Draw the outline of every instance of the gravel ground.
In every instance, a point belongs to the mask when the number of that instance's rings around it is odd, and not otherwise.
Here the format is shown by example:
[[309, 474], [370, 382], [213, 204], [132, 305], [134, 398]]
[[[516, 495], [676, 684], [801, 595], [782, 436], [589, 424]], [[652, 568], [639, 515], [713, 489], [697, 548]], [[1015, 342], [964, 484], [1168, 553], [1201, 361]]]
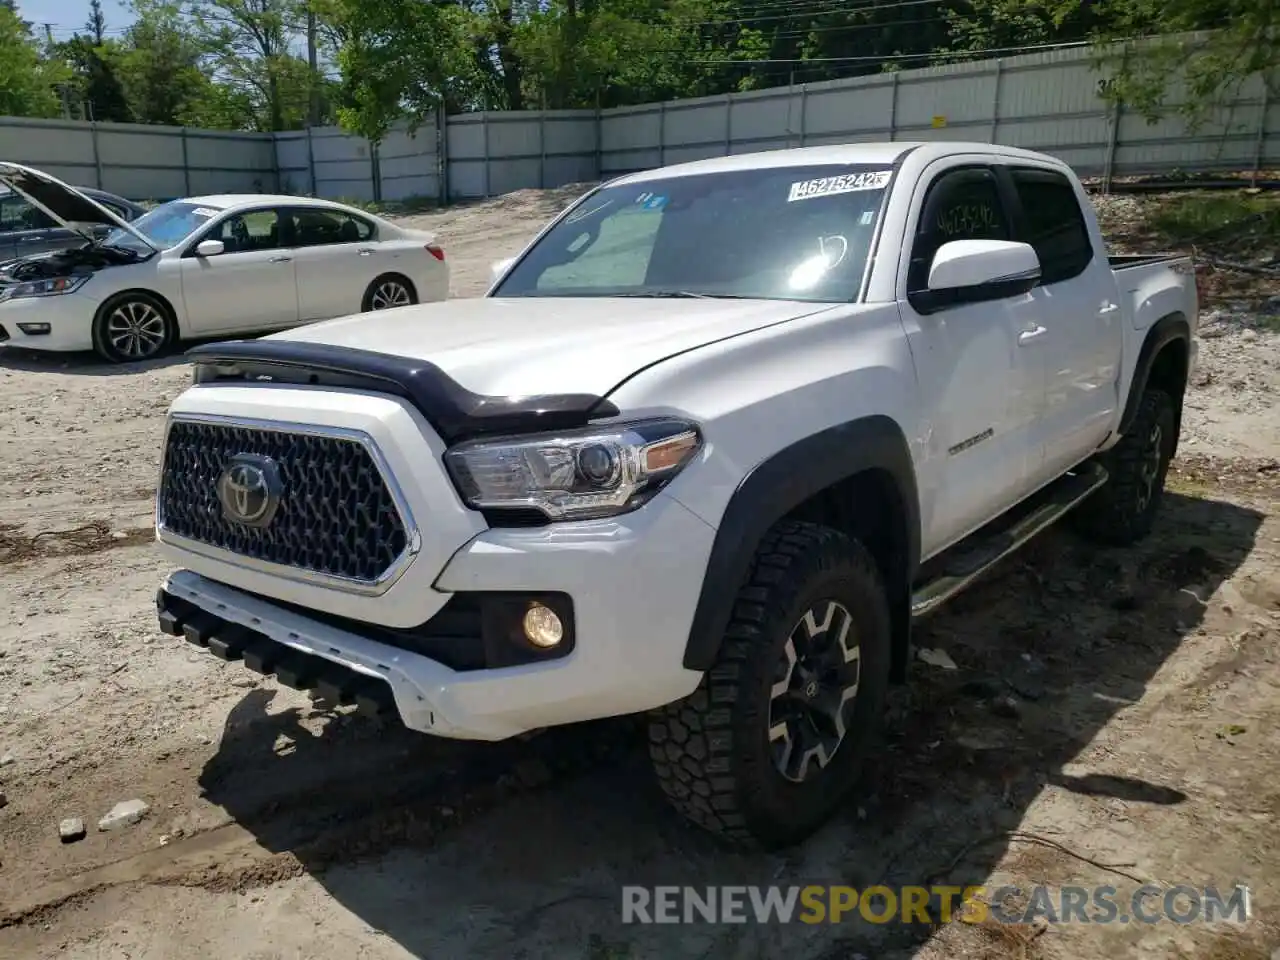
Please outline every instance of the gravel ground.
[[[151, 501], [164, 409], [190, 378], [180, 359], [123, 369], [0, 354], [0, 957], [149, 958], [421, 957], [692, 958], [1063, 958], [1173, 957], [1266, 960], [1280, 943], [1272, 906], [1280, 896], [1280, 740], [1273, 734], [1280, 719], [1280, 460], [1280, 338], [1265, 310], [1207, 302], [1205, 339], [1166, 510], [1152, 539], [1130, 551], [1099, 552], [1052, 530], [920, 631], [919, 644], [948, 653], [957, 670], [914, 663], [911, 687], [895, 693], [887, 737], [865, 791], [820, 835], [785, 855], [728, 854], [669, 814], [650, 779], [633, 720], [553, 731], [527, 742], [488, 745], [442, 742], [312, 708], [308, 699], [237, 667], [223, 665], [155, 631], [151, 597], [166, 567], [151, 544]], [[817, 926], [622, 926], [620, 884], [1114, 884], [1123, 892], [1143, 881], [1252, 886], [1256, 918], [1245, 927], [1166, 924], [1008, 928], [990, 924], [872, 924], [859, 919]], [[491, 258], [513, 254], [574, 190], [523, 193], [412, 219], [439, 230], [455, 270], [455, 296], [481, 292]], [[99, 818], [131, 799], [147, 805], [139, 820], [100, 831]], [[61, 843], [59, 822], [80, 817], [88, 829], [83, 841]]]

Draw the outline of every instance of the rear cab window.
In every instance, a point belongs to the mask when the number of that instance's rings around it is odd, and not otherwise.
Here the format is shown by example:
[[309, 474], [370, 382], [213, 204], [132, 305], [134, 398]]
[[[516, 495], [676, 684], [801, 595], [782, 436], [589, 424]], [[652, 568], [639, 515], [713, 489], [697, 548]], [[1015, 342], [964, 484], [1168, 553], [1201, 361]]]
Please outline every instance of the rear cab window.
[[1009, 171], [1021, 211], [1019, 239], [1028, 243], [1035, 249], [1041, 265], [1041, 285], [1045, 286], [1071, 279], [1081, 274], [1093, 259], [1094, 253], [1093, 245], [1077, 194], [1069, 178], [1059, 172], [1042, 168], [1014, 168]]

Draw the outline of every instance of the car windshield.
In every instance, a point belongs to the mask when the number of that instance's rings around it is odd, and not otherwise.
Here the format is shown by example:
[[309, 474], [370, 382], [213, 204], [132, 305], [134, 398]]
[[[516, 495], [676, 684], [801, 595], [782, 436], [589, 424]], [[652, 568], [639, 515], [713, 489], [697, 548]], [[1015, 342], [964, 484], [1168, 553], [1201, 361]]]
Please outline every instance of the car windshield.
[[[140, 232], [162, 250], [176, 245], [201, 227], [221, 211], [186, 201], [173, 201], [159, 206], [132, 222], [131, 226]], [[149, 248], [130, 232], [117, 227], [105, 239], [104, 244], [136, 250], [141, 253], [150, 253]]]
[[858, 296], [891, 170], [885, 166], [825, 165], [729, 171], [659, 179], [605, 187], [588, 197], [546, 233], [510, 271], [492, 295], [500, 297], [564, 296], [569, 297], [644, 296], [751, 298], [849, 302]]

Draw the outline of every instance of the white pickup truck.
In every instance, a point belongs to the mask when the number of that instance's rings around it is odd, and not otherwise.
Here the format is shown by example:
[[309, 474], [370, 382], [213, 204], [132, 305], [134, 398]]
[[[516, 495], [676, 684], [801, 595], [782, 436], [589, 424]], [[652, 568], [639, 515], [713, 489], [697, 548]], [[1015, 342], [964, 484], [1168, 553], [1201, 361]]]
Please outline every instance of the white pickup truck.
[[1197, 298], [1187, 258], [1108, 258], [1087, 194], [1065, 164], [1041, 154], [986, 144], [897, 142], [808, 148], [707, 160], [622, 176], [581, 197], [497, 273], [486, 297], [418, 306], [190, 350], [195, 382], [170, 408], [158, 494], [157, 536], [178, 566], [157, 594], [161, 629], [321, 698], [398, 718], [411, 729], [447, 737], [498, 740], [573, 721], [648, 711], [652, 759], [664, 792], [688, 818], [733, 840], [783, 846], [822, 824], [851, 788], [879, 723], [888, 684], [906, 677], [912, 623], [1062, 515], [1096, 542], [1125, 545], [1149, 532], [1178, 438], [1184, 390], [1196, 355]]

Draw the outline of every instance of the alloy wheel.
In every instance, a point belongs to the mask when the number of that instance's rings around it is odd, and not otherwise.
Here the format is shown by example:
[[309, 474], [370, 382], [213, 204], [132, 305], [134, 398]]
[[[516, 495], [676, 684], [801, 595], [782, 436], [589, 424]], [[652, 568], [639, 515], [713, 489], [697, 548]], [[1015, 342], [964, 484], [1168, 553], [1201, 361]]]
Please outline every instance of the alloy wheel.
[[847, 725], [858, 690], [861, 672], [860, 650], [849, 609], [834, 600], [824, 600], [814, 604], [790, 631], [771, 689], [768, 734], [774, 761], [779, 772], [791, 782], [802, 783], [831, 762], [847, 734]]
[[114, 307], [107, 318], [106, 329], [107, 339], [113, 349], [122, 357], [135, 360], [146, 359], [156, 354], [163, 346], [167, 338], [167, 322], [161, 311], [148, 302], [140, 300], [127, 300]]
[[393, 280], [385, 280], [377, 286], [370, 299], [370, 305], [373, 310], [387, 309], [412, 304], [412, 299], [407, 288], [403, 283]]

